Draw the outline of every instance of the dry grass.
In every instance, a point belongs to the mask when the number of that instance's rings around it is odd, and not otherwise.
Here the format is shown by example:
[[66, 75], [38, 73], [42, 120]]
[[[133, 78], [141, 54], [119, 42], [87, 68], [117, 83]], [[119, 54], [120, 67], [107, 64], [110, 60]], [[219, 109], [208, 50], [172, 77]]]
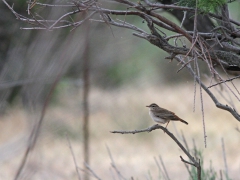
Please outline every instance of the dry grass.
[[[238, 147], [240, 143], [239, 133], [234, 129], [238, 126], [238, 122], [227, 112], [222, 111], [216, 108], [209, 98], [204, 93], [204, 102], [207, 136], [207, 149], [204, 148], [203, 132], [199, 98], [197, 95], [196, 112], [192, 112], [193, 106], [193, 86], [187, 83], [180, 86], [176, 86], [143, 88], [139, 87], [136, 89], [125, 87], [120, 90], [104, 91], [96, 88], [91, 91], [90, 101], [91, 109], [91, 168], [103, 179], [112, 179], [110, 168], [110, 159], [107, 152], [106, 145], [110, 148], [113, 157], [117, 166], [123, 175], [128, 179], [132, 176], [133, 178], [144, 179], [151, 174], [153, 179], [158, 179], [158, 169], [153, 158], [161, 155], [164, 161], [171, 179], [188, 179], [188, 174], [184, 166], [179, 157], [181, 155], [186, 158], [174, 142], [165, 134], [160, 130], [149, 133], [130, 135], [111, 134], [109, 131], [114, 130], [131, 130], [145, 128], [153, 124], [148, 114], [148, 109], [144, 107], [154, 102], [165, 108], [173, 111], [179, 116], [189, 122], [188, 127], [184, 124], [177, 122], [175, 124], [177, 131], [176, 133], [172, 122], [167, 128], [176, 135], [183, 132], [191, 148], [194, 138], [198, 148], [204, 151], [205, 168], [208, 168], [211, 160], [214, 168], [218, 171], [224, 168], [221, 146], [221, 138], [224, 137], [230, 178], [238, 179], [240, 176], [239, 171], [240, 159]], [[73, 90], [68, 94], [69, 90], [63, 91], [59, 95], [58, 103], [54, 104], [49, 108], [45, 118], [42, 132], [37, 145], [30, 157], [26, 170], [24, 179], [53, 179], [57, 180], [68, 179], [77, 179], [74, 165], [65, 135], [67, 133], [71, 140], [72, 147], [80, 167], [83, 165], [82, 148], [82, 111], [81, 109], [82, 95], [81, 91]], [[8, 111], [5, 115], [1, 117], [0, 126], [0, 141], [2, 145], [14, 138], [27, 131], [27, 124], [32, 118], [20, 107], [15, 107]], [[21, 159], [24, 147], [21, 150], [1, 161], [1, 166], [0, 179], [12, 179]]]

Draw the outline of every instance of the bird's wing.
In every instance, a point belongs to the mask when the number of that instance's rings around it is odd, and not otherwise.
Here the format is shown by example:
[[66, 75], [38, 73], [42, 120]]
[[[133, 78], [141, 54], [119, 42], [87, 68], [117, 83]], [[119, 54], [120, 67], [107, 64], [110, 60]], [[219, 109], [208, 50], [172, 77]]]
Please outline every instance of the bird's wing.
[[181, 119], [172, 112], [165, 109], [161, 108], [161, 110], [158, 110], [157, 114], [156, 112], [156, 116], [158, 116], [162, 118], [162, 119], [175, 120], [179, 120]]

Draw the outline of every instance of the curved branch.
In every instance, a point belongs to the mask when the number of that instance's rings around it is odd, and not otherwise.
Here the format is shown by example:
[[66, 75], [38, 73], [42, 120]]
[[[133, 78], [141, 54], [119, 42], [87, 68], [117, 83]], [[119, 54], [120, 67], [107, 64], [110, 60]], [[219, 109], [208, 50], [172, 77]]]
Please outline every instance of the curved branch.
[[[133, 134], [145, 132], [150, 132], [154, 130], [159, 129], [163, 130], [165, 134], [166, 133], [180, 148], [188, 157], [192, 162], [192, 163], [187, 162], [189, 163], [187, 164], [190, 164], [196, 167], [198, 171], [198, 174], [201, 174], [201, 166], [199, 162], [195, 160], [196, 159], [192, 156], [190, 154], [187, 150], [178, 140], [169, 130], [168, 132], [168, 129], [158, 124], [156, 124], [152, 126], [151, 127], [139, 130], [125, 131], [109, 131], [112, 133], [129, 134]], [[181, 160], [185, 163], [188, 163], [185, 161], [183, 161], [181, 156], [180, 155]]]

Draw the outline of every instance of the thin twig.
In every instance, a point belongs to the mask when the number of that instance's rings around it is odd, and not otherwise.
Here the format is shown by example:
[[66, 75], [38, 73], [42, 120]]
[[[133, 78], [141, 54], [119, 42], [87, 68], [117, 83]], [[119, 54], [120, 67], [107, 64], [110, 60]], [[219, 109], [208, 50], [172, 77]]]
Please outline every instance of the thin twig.
[[161, 156], [159, 156], [160, 161], [162, 165], [164, 172], [167, 178], [167, 180], [170, 180], [167, 170], [165, 167], [164, 163]]
[[187, 161], [182, 158], [182, 156], [180, 156], [180, 159], [185, 163], [196, 167], [197, 166], [193, 163]]
[[221, 138], [222, 146], [223, 157], [224, 161], [225, 169], [225, 174], [228, 178], [228, 167], [227, 162], [225, 149], [224, 140], [225, 139]]
[[[196, 159], [192, 156], [190, 154], [186, 149], [178, 140], [172, 133], [167, 130], [169, 129], [163, 128], [165, 127], [158, 125], [160, 124], [156, 124], [152, 126], [151, 127], [139, 130], [125, 131], [111, 131], [111, 133], [129, 134], [133, 134], [145, 132], [150, 132], [157, 129], [161, 129], [162, 130], [175, 142], [188, 157], [192, 162], [191, 161], [191, 165], [193, 165], [193, 163], [196, 168], [197, 168], [198, 176], [199, 177], [198, 180], [201, 180], [201, 168], [200, 161], [199, 162], [195, 160]], [[111, 153], [110, 156], [111, 158]], [[181, 156], [180, 158], [182, 159]]]
[[157, 159], [156, 158], [155, 156], [154, 159], [159, 171], [159, 180], [161, 176], [160, 177], [161, 173], [164, 177], [164, 179], [166, 179], [165, 174], [164, 175], [163, 171], [160, 166]]
[[187, 142], [183, 133], [183, 131], [181, 131], [182, 138], [187, 150], [190, 152]]
[[218, 85], [224, 83], [234, 80], [240, 78], [240, 75], [237, 76], [223, 81], [220, 81], [220, 82], [209, 86], [208, 88], [210, 88]]
[[121, 179], [128, 180], [124, 177], [123, 176], [119, 170], [118, 169], [111, 154], [111, 152], [108, 146], [106, 145], [107, 150], [110, 158], [111, 160], [111, 165], [117, 174], [120, 180]]
[[29, 138], [29, 142], [25, 152], [22, 160], [19, 167], [14, 179], [14, 180], [18, 180], [21, 173], [23, 169], [24, 168], [27, 161], [28, 157], [30, 153], [34, 148], [37, 141], [44, 118], [45, 114], [49, 104], [54, 90], [60, 80], [62, 76], [62, 70], [60, 70], [58, 75], [57, 76], [55, 80], [51, 86], [50, 90], [45, 100], [42, 108], [40, 117], [38, 121], [32, 130], [30, 135]]
[[[192, 180], [194, 180], [194, 178], [187, 164], [188, 163], [184, 163], [186, 170], [187, 168], [188, 173]], [[181, 157], [180, 156], [180, 158], [181, 158]]]
[[[190, 65], [189, 64], [186, 66], [192, 76], [196, 78], [198, 84], [200, 84], [204, 90], [209, 96], [215, 104], [216, 106], [217, 107], [223, 110], [225, 110], [232, 114], [235, 119], [239, 121], [240, 121], [240, 116], [235, 109], [227, 105], [225, 105], [221, 104], [213, 94], [203, 83], [199, 81], [198, 77], [195, 76], [195, 73]], [[179, 57], [175, 56], [174, 58], [179, 62], [183, 62], [182, 61]]]
[[86, 167], [87, 170], [91, 172], [90, 173], [98, 180], [101, 180], [101, 178], [97, 176], [97, 175], [90, 167], [87, 163], [84, 163]]
[[175, 136], [164, 127], [159, 125], [160, 124], [156, 124], [152, 126], [151, 127], [139, 130], [125, 131], [111, 131], [111, 133], [129, 134], [133, 134], [145, 132], [150, 132], [154, 130], [159, 129], [163, 130], [168, 136], [176, 142], [176, 143], [189, 158], [192, 162], [195, 162], [195, 160], [185, 148], [177, 139]]
[[78, 180], [81, 180], [81, 178], [80, 174], [78, 170], [78, 167], [75, 155], [73, 151], [73, 149], [71, 143], [67, 134], [66, 133], [66, 137], [68, 142], [69, 148], [71, 152], [74, 163], [78, 178]]

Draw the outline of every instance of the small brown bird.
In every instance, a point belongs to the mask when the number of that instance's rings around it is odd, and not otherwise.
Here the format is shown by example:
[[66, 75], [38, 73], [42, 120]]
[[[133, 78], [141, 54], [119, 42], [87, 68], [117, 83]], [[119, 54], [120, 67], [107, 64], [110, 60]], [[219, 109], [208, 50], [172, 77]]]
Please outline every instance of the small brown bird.
[[167, 127], [169, 122], [172, 121], [180, 121], [186, 124], [188, 124], [187, 122], [180, 118], [172, 112], [158, 106], [157, 104], [153, 103], [151, 105], [147, 106], [145, 106], [149, 108], [149, 114], [152, 119], [156, 122], [158, 123], [165, 124], [167, 121], [166, 129]]

